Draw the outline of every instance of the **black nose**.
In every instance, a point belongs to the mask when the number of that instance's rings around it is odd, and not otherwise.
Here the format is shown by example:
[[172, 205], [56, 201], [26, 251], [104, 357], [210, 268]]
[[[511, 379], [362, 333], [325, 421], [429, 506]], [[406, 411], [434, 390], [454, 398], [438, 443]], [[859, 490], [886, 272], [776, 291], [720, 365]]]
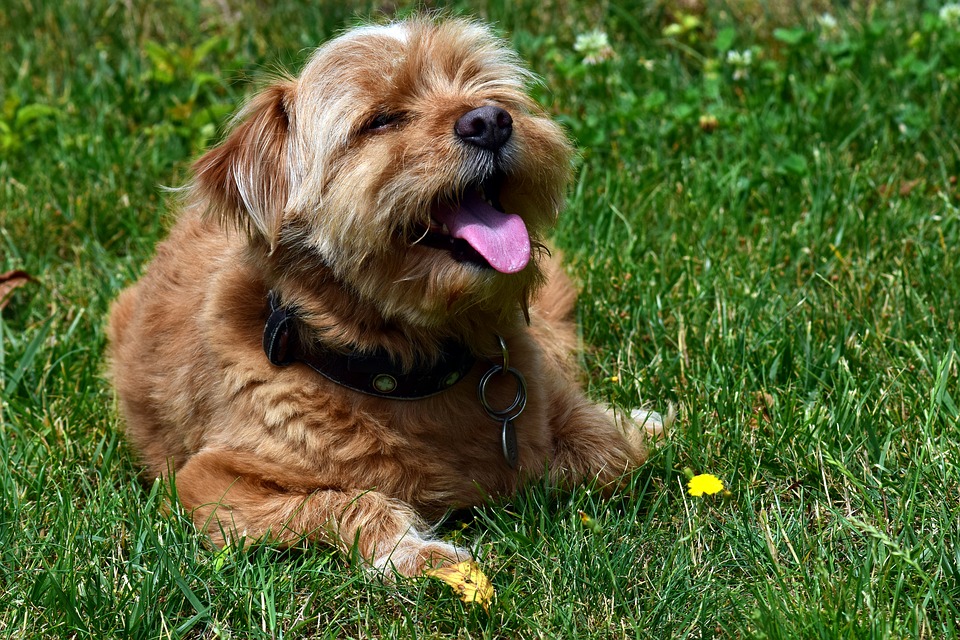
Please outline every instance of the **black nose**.
[[505, 144], [512, 134], [512, 118], [507, 111], [499, 107], [488, 105], [471, 110], [458, 119], [454, 128], [456, 134], [461, 140], [479, 147], [493, 151], [500, 149]]

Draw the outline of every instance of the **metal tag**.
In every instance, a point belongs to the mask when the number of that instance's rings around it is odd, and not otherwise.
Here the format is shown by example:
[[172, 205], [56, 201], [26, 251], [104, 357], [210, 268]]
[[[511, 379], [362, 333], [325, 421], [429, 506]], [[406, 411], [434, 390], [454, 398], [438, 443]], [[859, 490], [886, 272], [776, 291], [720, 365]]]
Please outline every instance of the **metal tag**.
[[503, 455], [511, 468], [516, 468], [518, 461], [518, 445], [516, 431], [514, 424], [510, 419], [503, 420], [502, 435], [502, 445]]

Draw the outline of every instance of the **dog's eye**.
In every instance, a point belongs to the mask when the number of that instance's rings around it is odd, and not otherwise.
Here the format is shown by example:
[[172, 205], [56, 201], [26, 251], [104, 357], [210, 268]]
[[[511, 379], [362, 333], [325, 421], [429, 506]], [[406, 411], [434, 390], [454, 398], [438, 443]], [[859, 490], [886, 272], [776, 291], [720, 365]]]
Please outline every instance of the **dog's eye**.
[[400, 115], [389, 113], [384, 113], [376, 116], [368, 125], [368, 130], [373, 131], [381, 131], [396, 125], [400, 119]]

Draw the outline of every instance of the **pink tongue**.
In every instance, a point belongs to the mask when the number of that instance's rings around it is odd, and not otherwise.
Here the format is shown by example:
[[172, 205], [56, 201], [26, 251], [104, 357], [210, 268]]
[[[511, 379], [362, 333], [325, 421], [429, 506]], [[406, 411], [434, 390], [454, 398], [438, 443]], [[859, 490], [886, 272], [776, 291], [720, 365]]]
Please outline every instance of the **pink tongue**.
[[446, 224], [452, 236], [464, 240], [484, 258], [497, 271], [510, 274], [521, 271], [529, 262], [531, 249], [529, 236], [524, 222], [518, 215], [499, 212], [483, 200], [478, 193], [474, 193], [465, 197], [458, 208], [446, 208], [437, 213], [438, 222]]

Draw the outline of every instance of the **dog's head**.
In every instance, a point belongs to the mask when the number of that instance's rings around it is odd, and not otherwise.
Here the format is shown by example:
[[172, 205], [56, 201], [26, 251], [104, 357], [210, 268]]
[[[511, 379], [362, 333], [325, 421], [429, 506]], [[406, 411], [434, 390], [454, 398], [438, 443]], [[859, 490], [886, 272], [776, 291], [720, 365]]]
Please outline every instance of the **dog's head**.
[[397, 23], [357, 28], [327, 43], [313, 55], [299, 77], [277, 82], [255, 97], [239, 115], [228, 139], [197, 161], [193, 194], [213, 213], [249, 229], [252, 242], [269, 248], [271, 258], [302, 274], [313, 265], [324, 265], [363, 300], [374, 303], [383, 317], [425, 326], [439, 325], [467, 312], [513, 313], [541, 279], [539, 264], [543, 236], [561, 208], [570, 172], [571, 147], [562, 131], [526, 93], [532, 79], [514, 54], [485, 27], [471, 21], [418, 18]]

